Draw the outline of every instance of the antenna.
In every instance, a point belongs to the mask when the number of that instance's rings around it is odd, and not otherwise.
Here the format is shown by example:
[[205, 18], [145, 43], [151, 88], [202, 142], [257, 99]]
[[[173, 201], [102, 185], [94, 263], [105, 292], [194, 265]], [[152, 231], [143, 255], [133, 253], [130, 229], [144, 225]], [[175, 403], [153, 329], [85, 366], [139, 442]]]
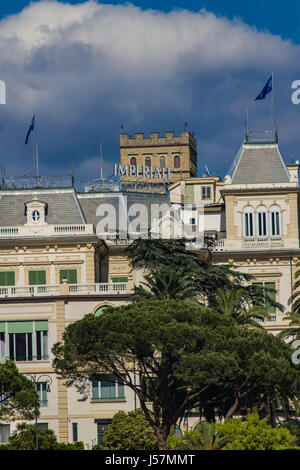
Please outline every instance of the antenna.
[[206, 174], [207, 176], [211, 176], [208, 168], [206, 164], [205, 166]]
[[186, 121], [184, 124], [184, 130], [186, 130], [188, 125], [188, 124]]
[[100, 143], [100, 177], [103, 181], [103, 165], [102, 150], [102, 143]]

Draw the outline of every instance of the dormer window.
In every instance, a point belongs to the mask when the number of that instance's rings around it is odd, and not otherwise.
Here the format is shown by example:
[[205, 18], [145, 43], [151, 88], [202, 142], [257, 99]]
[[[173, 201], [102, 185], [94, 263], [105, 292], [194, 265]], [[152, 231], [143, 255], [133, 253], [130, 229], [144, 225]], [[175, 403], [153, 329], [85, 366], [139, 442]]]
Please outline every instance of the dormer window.
[[32, 219], [34, 222], [38, 222], [40, 219], [40, 212], [38, 210], [34, 210], [32, 213]]

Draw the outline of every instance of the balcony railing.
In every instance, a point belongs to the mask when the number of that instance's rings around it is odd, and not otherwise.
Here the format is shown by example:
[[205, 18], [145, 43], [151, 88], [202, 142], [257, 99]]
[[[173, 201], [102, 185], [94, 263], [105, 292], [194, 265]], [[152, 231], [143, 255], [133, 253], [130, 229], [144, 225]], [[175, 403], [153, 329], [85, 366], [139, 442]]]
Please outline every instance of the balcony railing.
[[253, 247], [262, 248], [266, 247], [269, 248], [275, 246], [283, 246], [284, 242], [284, 241], [283, 237], [279, 236], [273, 236], [269, 237], [248, 237], [243, 239], [243, 245], [245, 248], [249, 248]]
[[0, 227], [0, 238], [28, 237], [35, 236], [33, 237], [42, 236], [60, 236], [84, 234], [87, 235], [94, 235], [94, 229], [93, 224], [80, 224], [58, 225], [45, 225], [27, 226], [5, 227]]
[[0, 298], [35, 297], [66, 295], [99, 295], [104, 294], [116, 295], [128, 293], [127, 283], [94, 283], [92, 284], [71, 284], [67, 285], [67, 293], [64, 285], [47, 285], [25, 286], [4, 286], [0, 287]]

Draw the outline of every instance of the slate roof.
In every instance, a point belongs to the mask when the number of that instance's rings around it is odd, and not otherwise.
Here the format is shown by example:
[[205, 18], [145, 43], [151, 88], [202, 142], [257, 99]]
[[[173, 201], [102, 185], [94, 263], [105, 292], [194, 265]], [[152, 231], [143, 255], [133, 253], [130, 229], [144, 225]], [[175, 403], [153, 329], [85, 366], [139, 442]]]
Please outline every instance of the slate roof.
[[[107, 203], [111, 204], [115, 207], [117, 219], [119, 215], [119, 199], [118, 195], [122, 194], [123, 196], [127, 196], [127, 209], [129, 210], [133, 204], [142, 204], [147, 208], [148, 222], [148, 226], [150, 226], [151, 216], [151, 204], [161, 204], [165, 203], [170, 206], [169, 198], [167, 194], [145, 194], [136, 192], [136, 193], [129, 192], [127, 193], [102, 193], [98, 195], [90, 193], [91, 194], [78, 194], [78, 199], [84, 215], [88, 224], [93, 223], [96, 229], [98, 223], [102, 218], [101, 216], [97, 216], [96, 213], [98, 206], [103, 203]], [[138, 214], [129, 217], [129, 220], [138, 217]]]
[[241, 148], [239, 157], [232, 176], [232, 184], [245, 184], [268, 183], [285, 183], [289, 182], [289, 174], [279, 150], [277, 143], [244, 143]]
[[25, 203], [32, 201], [36, 195], [38, 200], [47, 203], [47, 209], [46, 222], [49, 224], [86, 224], [85, 220], [73, 189], [63, 190], [48, 190], [40, 190], [8, 191], [0, 192], [0, 226], [19, 226], [23, 225], [27, 222], [27, 218], [25, 214]]

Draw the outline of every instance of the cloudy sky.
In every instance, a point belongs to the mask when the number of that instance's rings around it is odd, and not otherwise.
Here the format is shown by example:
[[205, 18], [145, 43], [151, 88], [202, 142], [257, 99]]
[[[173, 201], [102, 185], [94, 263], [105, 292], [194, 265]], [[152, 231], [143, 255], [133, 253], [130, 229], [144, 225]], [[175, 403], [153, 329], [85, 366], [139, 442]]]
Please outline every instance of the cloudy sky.
[[273, 71], [274, 77], [276, 111], [279, 130], [279, 143], [285, 162], [300, 159], [300, 105], [294, 105], [291, 100], [291, 83], [300, 78], [300, 8], [297, 1], [289, 0], [284, 9], [278, 2], [264, 1], [263, 6], [256, 0], [243, 4], [234, 0], [180, 1], [95, 2], [32, 1], [1, 1], [0, 12], [0, 79], [5, 81], [7, 89], [7, 104], [0, 106], [1, 164], [5, 167], [6, 175], [34, 174], [32, 142], [25, 146], [24, 141], [33, 113], [37, 115], [37, 133], [39, 148], [40, 174], [49, 175], [68, 173], [72, 162], [76, 176], [82, 180], [97, 177], [99, 173], [99, 149], [102, 142], [105, 176], [111, 176], [113, 162], [119, 161], [119, 137], [122, 124], [128, 134], [173, 131], [179, 134], [186, 122], [198, 141], [198, 173], [202, 175], [206, 164], [211, 173], [224, 177], [237, 153], [244, 136], [245, 112], [249, 110], [249, 127], [256, 130], [271, 129], [271, 93], [261, 103], [254, 100]]

